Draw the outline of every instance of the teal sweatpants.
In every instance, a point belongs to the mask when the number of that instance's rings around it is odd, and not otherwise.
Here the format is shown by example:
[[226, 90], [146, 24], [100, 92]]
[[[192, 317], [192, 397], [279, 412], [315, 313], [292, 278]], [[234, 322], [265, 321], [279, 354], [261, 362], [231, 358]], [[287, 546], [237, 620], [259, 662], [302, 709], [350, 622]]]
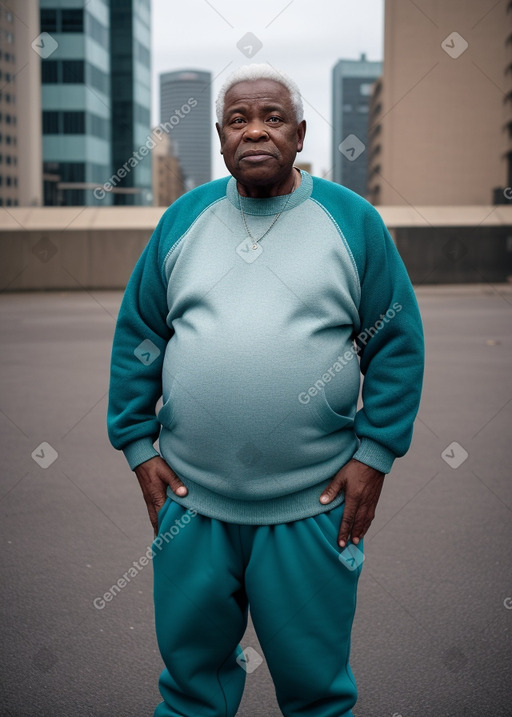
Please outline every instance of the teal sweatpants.
[[286, 717], [351, 717], [356, 698], [356, 686], [349, 664], [350, 638], [355, 609], [357, 583], [362, 564], [362, 543], [341, 552], [336, 542], [344, 504], [324, 514], [294, 522], [267, 526], [237, 525], [195, 514], [169, 498], [159, 512], [159, 532], [153, 544], [155, 618], [158, 643], [165, 666], [158, 683], [164, 701], [155, 710], [154, 717], [235, 717], [241, 699], [246, 676], [256, 668], [262, 657], [250, 646], [242, 653], [239, 643], [246, 629], [249, 607], [256, 632], [275, 686], [279, 707]]

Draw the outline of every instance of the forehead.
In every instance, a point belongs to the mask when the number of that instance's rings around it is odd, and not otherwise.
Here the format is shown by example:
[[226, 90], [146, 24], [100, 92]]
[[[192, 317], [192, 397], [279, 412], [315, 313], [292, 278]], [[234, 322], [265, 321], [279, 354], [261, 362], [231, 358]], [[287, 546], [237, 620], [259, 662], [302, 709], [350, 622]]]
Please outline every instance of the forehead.
[[225, 96], [225, 109], [237, 104], [258, 103], [265, 101], [282, 105], [292, 107], [292, 104], [289, 90], [283, 85], [276, 81], [268, 79], [259, 79], [257, 80], [249, 80], [240, 82], [232, 86], [227, 92]]

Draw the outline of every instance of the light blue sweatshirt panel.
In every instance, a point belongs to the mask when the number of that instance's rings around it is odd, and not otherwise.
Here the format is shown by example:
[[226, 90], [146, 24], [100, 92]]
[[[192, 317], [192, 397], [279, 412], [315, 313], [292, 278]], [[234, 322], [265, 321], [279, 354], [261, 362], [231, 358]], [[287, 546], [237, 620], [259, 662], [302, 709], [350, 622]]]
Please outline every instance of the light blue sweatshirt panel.
[[[123, 450], [132, 469], [158, 455], [153, 444], [158, 437], [161, 454], [190, 490], [185, 499], [173, 494], [172, 499], [203, 514], [233, 523], [270, 524], [299, 520], [329, 510], [344, 501], [343, 493], [326, 506], [318, 501], [323, 488], [351, 457], [386, 474], [396, 458], [408, 450], [421, 393], [423, 369], [423, 335], [417, 303], [405, 267], [379, 214], [364, 199], [345, 188], [302, 172], [301, 185], [290, 195], [261, 199], [239, 197], [233, 177], [208, 183], [184, 195], [165, 212], [132, 273], [120, 310], [113, 343], [107, 425], [112, 445]], [[240, 211], [242, 205], [251, 236], [262, 239], [255, 253]], [[363, 381], [361, 406], [355, 412], [361, 377]], [[155, 405], [162, 396], [164, 404], [156, 417]]]
[[[239, 246], [248, 236], [238, 207], [228, 198], [218, 201], [200, 215], [181, 239], [172, 248], [165, 261], [169, 315], [166, 320], [174, 332], [166, 348], [163, 366], [163, 406], [157, 417], [161, 423], [160, 452], [186, 484], [190, 493], [184, 498], [172, 498], [213, 518], [249, 523], [284, 522], [303, 518], [326, 509], [317, 501], [325, 485], [358, 448], [353, 426], [360, 383], [359, 363], [352, 350], [354, 329], [359, 323], [358, 306], [361, 290], [351, 254], [339, 230], [320, 206], [308, 197], [308, 174], [301, 191], [305, 196], [289, 203], [268, 234], [263, 238], [255, 261], [248, 262]], [[285, 202], [281, 198], [242, 203], [252, 237], [261, 237]], [[344, 353], [353, 357], [339, 368]]]

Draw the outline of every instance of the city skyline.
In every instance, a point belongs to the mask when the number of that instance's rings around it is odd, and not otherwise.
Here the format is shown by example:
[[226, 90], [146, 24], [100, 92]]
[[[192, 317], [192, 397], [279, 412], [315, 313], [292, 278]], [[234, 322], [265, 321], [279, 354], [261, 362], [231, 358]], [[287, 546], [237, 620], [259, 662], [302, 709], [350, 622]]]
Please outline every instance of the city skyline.
[[[312, 14], [304, 0], [283, 1], [281, 6], [241, 6], [234, 0], [192, 0], [187, 5], [171, 6], [163, 0], [152, 0], [152, 70], [153, 80], [152, 121], [154, 126], [160, 121], [158, 80], [159, 74], [185, 69], [194, 69], [211, 72], [213, 76], [212, 97], [214, 101], [223, 81], [240, 65], [252, 62], [267, 62], [290, 75], [298, 84], [304, 98], [305, 116], [308, 126], [304, 149], [296, 161], [312, 163], [313, 174], [331, 176], [332, 117], [331, 75], [334, 65], [341, 59], [357, 59], [365, 52], [368, 60], [381, 60], [383, 49], [383, 0], [368, 0], [363, 4], [350, 0], [341, 5], [335, 0], [324, 0], [319, 12]], [[218, 150], [218, 139], [212, 122], [211, 132], [213, 148], [213, 178], [225, 176], [227, 171]]]

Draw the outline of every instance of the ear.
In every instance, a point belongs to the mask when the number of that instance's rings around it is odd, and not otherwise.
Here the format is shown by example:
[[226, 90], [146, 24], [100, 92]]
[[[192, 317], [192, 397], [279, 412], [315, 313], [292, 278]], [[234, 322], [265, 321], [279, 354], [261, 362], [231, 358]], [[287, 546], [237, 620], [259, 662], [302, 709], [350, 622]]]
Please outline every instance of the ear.
[[215, 125], [221, 146], [220, 153], [223, 154], [222, 146], [223, 144], [223, 136], [222, 129], [218, 122], [217, 121]]
[[298, 125], [297, 130], [297, 152], [301, 152], [303, 148], [304, 140], [306, 132], [306, 121], [302, 120]]

